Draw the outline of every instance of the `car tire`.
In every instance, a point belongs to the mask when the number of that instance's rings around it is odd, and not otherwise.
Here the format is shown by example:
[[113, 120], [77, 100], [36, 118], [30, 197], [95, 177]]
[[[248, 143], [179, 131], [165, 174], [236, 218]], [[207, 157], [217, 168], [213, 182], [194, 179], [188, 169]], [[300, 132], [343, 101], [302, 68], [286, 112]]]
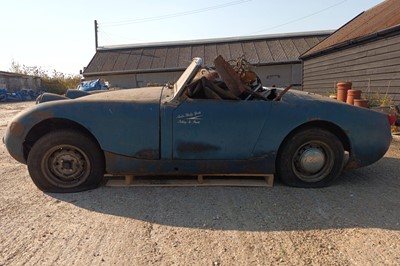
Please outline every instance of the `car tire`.
[[33, 146], [29, 153], [27, 161], [28, 169], [30, 176], [37, 187], [43, 191], [48, 192], [66, 193], [67, 192], [78, 192], [95, 188], [99, 185], [104, 176], [104, 157], [102, 152], [96, 142], [84, 134], [77, 131], [69, 130], [59, 130], [61, 131], [50, 132], [39, 139]]
[[324, 187], [329, 185], [341, 174], [344, 164], [344, 149], [340, 140], [333, 134], [327, 130], [316, 128], [309, 129], [300, 131], [291, 136], [285, 141], [278, 154], [276, 168], [277, 175], [285, 184], [296, 187], [311, 188]]

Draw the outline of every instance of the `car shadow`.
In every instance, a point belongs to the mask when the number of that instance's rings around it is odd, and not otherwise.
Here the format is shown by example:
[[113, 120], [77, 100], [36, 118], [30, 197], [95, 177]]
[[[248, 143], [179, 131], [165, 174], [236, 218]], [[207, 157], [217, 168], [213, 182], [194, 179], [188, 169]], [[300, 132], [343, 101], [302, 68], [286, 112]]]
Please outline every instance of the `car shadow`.
[[265, 231], [300, 230], [331, 229], [360, 227], [361, 228], [379, 228], [391, 230], [400, 230], [400, 200], [398, 170], [400, 159], [385, 157], [374, 165], [356, 170], [346, 172], [330, 187], [318, 189], [306, 189], [286, 187], [277, 180], [273, 188], [239, 187], [128, 187], [124, 188], [108, 187], [101, 187], [92, 191], [70, 194], [48, 194], [53, 197], [91, 211], [175, 227], [200, 228], [216, 230]]

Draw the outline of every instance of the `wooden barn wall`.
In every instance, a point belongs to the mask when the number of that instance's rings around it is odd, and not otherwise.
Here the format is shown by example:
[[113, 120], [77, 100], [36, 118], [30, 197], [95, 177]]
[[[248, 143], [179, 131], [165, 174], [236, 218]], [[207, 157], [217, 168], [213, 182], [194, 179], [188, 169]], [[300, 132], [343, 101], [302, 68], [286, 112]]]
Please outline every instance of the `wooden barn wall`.
[[352, 81], [354, 89], [361, 89], [363, 92], [363, 97], [383, 97], [387, 94], [392, 100], [393, 104], [400, 104], [400, 35], [397, 35], [365, 44], [352, 47], [332, 53], [314, 58], [305, 59], [303, 63], [303, 90], [313, 92], [324, 95], [327, 95], [335, 90], [335, 83], [342, 81]]

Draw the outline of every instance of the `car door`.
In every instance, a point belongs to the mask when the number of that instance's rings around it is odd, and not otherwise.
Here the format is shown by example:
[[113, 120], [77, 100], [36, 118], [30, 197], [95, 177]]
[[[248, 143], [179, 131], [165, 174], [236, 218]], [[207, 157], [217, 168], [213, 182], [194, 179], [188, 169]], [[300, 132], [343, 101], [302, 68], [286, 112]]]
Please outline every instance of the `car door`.
[[230, 159], [248, 159], [253, 157], [253, 151], [262, 129], [268, 116], [269, 110], [271, 106], [270, 102], [264, 101], [243, 101], [227, 100], [205, 99], [192, 99], [188, 98], [173, 111], [173, 159], [202, 159], [206, 160], [213, 159], [217, 160]]

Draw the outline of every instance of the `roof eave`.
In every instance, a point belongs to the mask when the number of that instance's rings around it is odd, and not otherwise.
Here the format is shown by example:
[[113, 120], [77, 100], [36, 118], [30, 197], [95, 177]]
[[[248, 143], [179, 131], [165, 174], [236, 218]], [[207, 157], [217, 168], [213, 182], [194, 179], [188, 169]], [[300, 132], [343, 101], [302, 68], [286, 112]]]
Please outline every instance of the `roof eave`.
[[194, 45], [213, 44], [224, 43], [241, 42], [245, 41], [268, 40], [287, 38], [304, 37], [312, 37], [317, 36], [328, 35], [334, 32], [334, 30], [325, 30], [323, 31], [297, 32], [293, 33], [275, 34], [263, 35], [243, 36], [222, 38], [208, 39], [186, 40], [166, 42], [143, 43], [135, 44], [118, 45], [102, 46], [97, 48], [98, 51], [121, 50], [125, 49], [140, 48], [171, 46]]
[[357, 38], [349, 40], [346, 41], [326, 48], [309, 54], [306, 53], [300, 56], [302, 60], [320, 56], [335, 51], [340, 50], [352, 45], [359, 44], [372, 41], [372, 40], [382, 38], [397, 32], [400, 32], [400, 24], [395, 26], [385, 29], [381, 31], [377, 32]]
[[186, 69], [181, 67], [177, 67], [175, 68], [164, 68], [144, 69], [124, 70], [109, 71], [97, 72], [83, 72], [83, 76], [103, 76], [116, 75], [135, 74], [153, 73], [164, 72], [176, 72], [185, 70]]
[[[110, 71], [96, 72], [83, 72], [83, 76], [87, 77], [96, 76], [104, 76], [117, 75], [134, 74], [138, 74], [166, 72], [176, 72], [183, 71], [187, 68], [177, 67], [175, 68], [165, 68], [147, 69], [125, 70]], [[272, 62], [257, 64], [253, 64], [251, 65], [255, 67], [260, 66], [276, 65], [289, 64], [300, 64], [302, 60], [289, 60], [287, 61]]]

